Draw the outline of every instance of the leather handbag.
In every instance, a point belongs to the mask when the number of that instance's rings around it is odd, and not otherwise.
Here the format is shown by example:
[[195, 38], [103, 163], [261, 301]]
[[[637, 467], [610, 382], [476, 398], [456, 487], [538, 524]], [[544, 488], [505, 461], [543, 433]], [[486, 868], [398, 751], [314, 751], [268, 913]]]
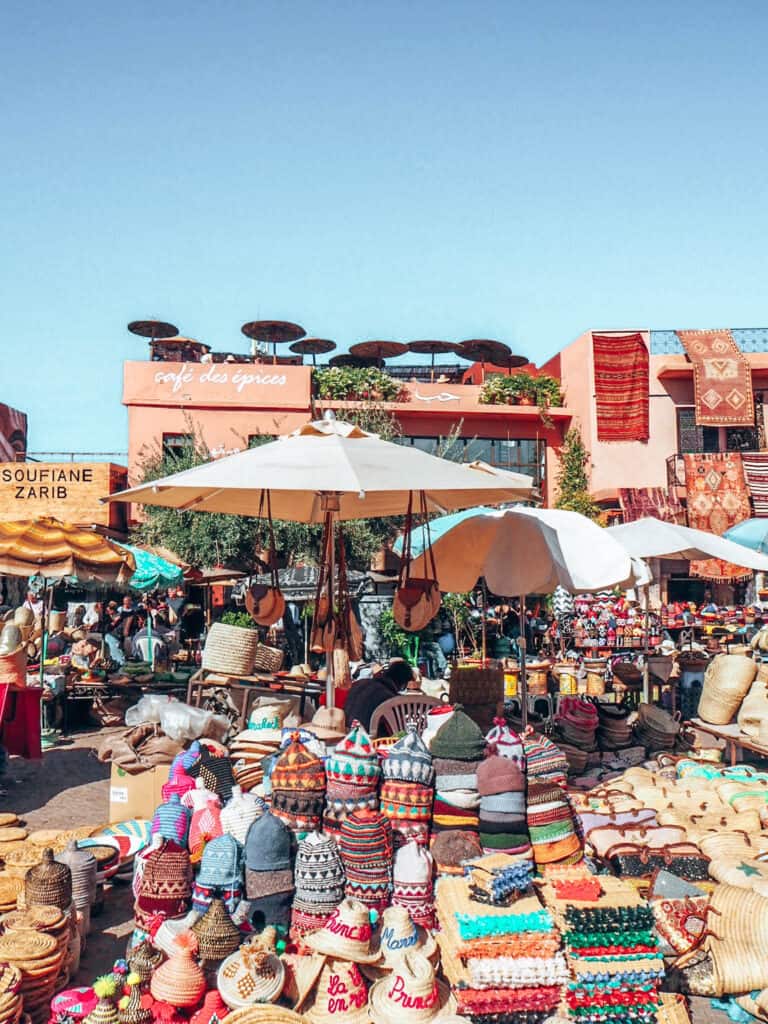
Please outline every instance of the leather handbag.
[[259, 519], [264, 521], [265, 502], [266, 500], [266, 519], [269, 537], [269, 547], [266, 561], [271, 580], [269, 585], [261, 584], [253, 584], [246, 590], [245, 597], [246, 609], [256, 623], [262, 626], [271, 626], [282, 618], [285, 611], [285, 600], [280, 590], [278, 572], [276, 566], [276, 549], [269, 491], [262, 491], [259, 510]]
[[441, 603], [441, 599], [431, 541], [425, 496], [421, 491], [421, 519], [431, 576], [421, 577], [413, 577], [410, 573], [412, 557], [413, 510], [412, 506], [413, 496], [410, 492], [403, 545], [403, 553], [398, 584], [393, 603], [393, 616], [398, 625], [409, 632], [416, 632], [426, 627], [439, 611]]
[[333, 526], [332, 513], [327, 513], [325, 521], [321, 549], [320, 568], [316, 590], [312, 627], [310, 637], [310, 648], [313, 653], [324, 653], [333, 649], [336, 637], [336, 618], [334, 613], [333, 582], [330, 576], [329, 567], [331, 548], [333, 541]]
[[676, 843], [685, 841], [686, 835], [685, 829], [679, 826], [662, 826], [642, 823], [637, 824], [600, 826], [592, 829], [586, 834], [585, 839], [599, 857], [605, 859], [609, 856], [609, 851], [618, 845], [629, 844], [636, 844], [648, 849], [660, 849]]

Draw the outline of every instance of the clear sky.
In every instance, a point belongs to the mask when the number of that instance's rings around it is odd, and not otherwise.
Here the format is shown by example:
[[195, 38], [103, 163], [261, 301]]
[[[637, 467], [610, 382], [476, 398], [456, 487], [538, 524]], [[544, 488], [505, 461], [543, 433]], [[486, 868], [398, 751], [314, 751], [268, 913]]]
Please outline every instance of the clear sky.
[[755, 2], [581, 0], [389, 0], [385, 2], [180, 0], [113, 2], [6, 0], [0, 8], [0, 400], [28, 411], [32, 450], [125, 450], [126, 418], [120, 402], [122, 360], [145, 355], [145, 343], [124, 330], [130, 318], [168, 318], [186, 334], [226, 350], [247, 350], [240, 323], [253, 318], [288, 318], [345, 347], [361, 339], [498, 337], [540, 363], [589, 327], [746, 327], [767, 325], [766, 290], [766, 125], [768, 4]]

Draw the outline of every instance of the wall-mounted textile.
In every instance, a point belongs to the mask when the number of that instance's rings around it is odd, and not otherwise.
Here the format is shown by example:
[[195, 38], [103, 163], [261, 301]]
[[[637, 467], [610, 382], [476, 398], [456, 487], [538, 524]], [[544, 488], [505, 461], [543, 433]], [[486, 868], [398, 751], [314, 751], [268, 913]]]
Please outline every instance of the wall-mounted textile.
[[694, 367], [694, 391], [697, 424], [701, 426], [754, 426], [754, 405], [750, 365], [736, 344], [729, 329], [715, 331], [676, 331]]
[[768, 453], [746, 453], [741, 456], [747, 482], [753, 505], [755, 517], [768, 517]]
[[[723, 452], [712, 454], [684, 454], [686, 478], [687, 512], [689, 526], [721, 535], [728, 529], [751, 516], [748, 492], [740, 452]], [[691, 574], [721, 582], [733, 582], [751, 577], [751, 573], [743, 568], [718, 559], [691, 562]]]
[[627, 523], [648, 517], [653, 517], [667, 522], [676, 523], [683, 522], [684, 511], [676, 496], [660, 486], [653, 488], [619, 488], [619, 498], [623, 522]]
[[592, 334], [597, 422], [597, 437], [599, 441], [647, 441], [649, 434], [649, 354], [641, 333], [619, 336]]

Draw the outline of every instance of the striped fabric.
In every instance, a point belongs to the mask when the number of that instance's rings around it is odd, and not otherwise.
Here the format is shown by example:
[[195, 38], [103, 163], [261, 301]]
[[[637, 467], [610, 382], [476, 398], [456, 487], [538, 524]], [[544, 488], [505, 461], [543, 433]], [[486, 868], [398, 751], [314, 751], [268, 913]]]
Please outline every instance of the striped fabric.
[[768, 453], [742, 453], [742, 462], [753, 506], [755, 517], [768, 517]]
[[632, 333], [624, 336], [592, 334], [597, 431], [598, 441], [647, 441], [649, 436], [649, 354], [641, 333]]
[[43, 575], [48, 578], [75, 576], [82, 580], [93, 579], [108, 582], [129, 580], [135, 569], [135, 560], [132, 554], [93, 531], [79, 528], [50, 517], [40, 517], [35, 519], [0, 523], [0, 574], [17, 575]]

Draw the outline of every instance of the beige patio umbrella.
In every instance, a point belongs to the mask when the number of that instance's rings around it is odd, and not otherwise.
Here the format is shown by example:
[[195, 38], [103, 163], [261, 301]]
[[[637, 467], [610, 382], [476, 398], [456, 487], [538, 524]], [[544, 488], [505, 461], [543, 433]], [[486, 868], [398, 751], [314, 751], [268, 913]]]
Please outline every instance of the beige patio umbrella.
[[[403, 515], [411, 499], [424, 494], [427, 509], [441, 513], [471, 507], [479, 503], [496, 504], [529, 499], [533, 492], [532, 479], [526, 475], [475, 469], [433, 456], [414, 448], [398, 445], [326, 414], [326, 420], [310, 422], [284, 438], [109, 496], [108, 501], [133, 502], [189, 510], [249, 515], [258, 514], [262, 496], [268, 493], [274, 519], [308, 523], [324, 523], [329, 514], [334, 521]], [[331, 702], [334, 682], [329, 677], [328, 698]], [[330, 565], [330, 578], [334, 579], [334, 565]], [[330, 677], [332, 659], [327, 657]]]
[[120, 582], [129, 580], [135, 569], [135, 558], [130, 552], [92, 530], [86, 529], [49, 517], [5, 522], [0, 523], [0, 574], [23, 576], [39, 575], [48, 579], [59, 579], [74, 576], [83, 581]]

